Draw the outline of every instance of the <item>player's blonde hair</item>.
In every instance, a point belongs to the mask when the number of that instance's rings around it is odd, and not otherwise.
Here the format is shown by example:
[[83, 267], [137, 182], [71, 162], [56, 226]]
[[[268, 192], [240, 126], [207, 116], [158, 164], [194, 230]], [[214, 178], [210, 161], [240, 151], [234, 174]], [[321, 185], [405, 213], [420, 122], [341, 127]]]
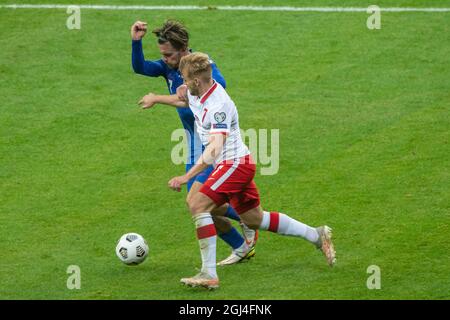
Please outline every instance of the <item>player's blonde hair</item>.
[[180, 72], [187, 75], [189, 78], [200, 77], [204, 80], [209, 80], [212, 76], [212, 70], [211, 63], [209, 57], [205, 54], [200, 52], [196, 52], [183, 57], [182, 57], [180, 61], [179, 68]]

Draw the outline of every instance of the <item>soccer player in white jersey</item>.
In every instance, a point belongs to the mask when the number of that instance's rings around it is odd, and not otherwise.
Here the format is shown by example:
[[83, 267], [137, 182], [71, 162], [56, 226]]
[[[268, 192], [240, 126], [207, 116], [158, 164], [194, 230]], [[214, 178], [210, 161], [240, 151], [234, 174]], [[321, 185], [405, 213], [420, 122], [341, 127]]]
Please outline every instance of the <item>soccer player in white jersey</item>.
[[[147, 32], [147, 22], [136, 21], [131, 28], [132, 46], [132, 63], [133, 69], [136, 73], [151, 77], [162, 77], [166, 81], [170, 94], [177, 94], [184, 96], [187, 90], [178, 67], [181, 57], [189, 54], [193, 51], [189, 48], [189, 34], [185, 26], [178, 21], [168, 20], [160, 27], [152, 31], [157, 37], [157, 45], [163, 58], [156, 60], [145, 60], [142, 41]], [[216, 209], [214, 213], [214, 221], [219, 237], [232, 248], [232, 253], [218, 264], [221, 265], [229, 265], [250, 259], [255, 255], [255, 247], [258, 237], [258, 232], [249, 228], [242, 223], [239, 216], [231, 206], [225, 205]], [[193, 166], [203, 150], [195, 129], [195, 118], [190, 109], [184, 107], [175, 109], [186, 132], [187, 153], [186, 172]], [[187, 185], [187, 199], [193, 196], [200, 188], [214, 168], [210, 166], [206, 170], [189, 181]], [[213, 79], [225, 87], [226, 83], [224, 78], [216, 64], [211, 62]], [[242, 229], [242, 236], [229, 222], [227, 218], [238, 221]], [[145, 104], [146, 96], [140, 101]]]
[[[188, 88], [188, 102], [196, 120], [196, 128], [202, 141], [205, 146], [205, 150], [196, 163], [185, 175], [172, 178], [168, 183], [170, 188], [177, 191], [181, 191], [181, 186], [201, 172], [210, 164], [214, 164], [215, 168], [197, 194], [189, 200], [188, 204], [195, 224], [200, 247], [202, 262], [202, 270], [193, 277], [180, 279], [183, 284], [194, 287], [199, 286], [211, 289], [219, 287], [219, 281], [216, 270], [216, 231], [211, 214], [214, 209], [228, 202], [235, 208], [243, 222], [252, 229], [266, 230], [283, 235], [298, 237], [302, 238], [313, 244], [323, 252], [330, 267], [335, 263], [335, 252], [331, 237], [331, 228], [324, 226], [316, 228], [307, 225], [292, 218], [285, 214], [274, 211], [270, 212], [262, 210], [257, 188], [253, 180], [256, 170], [249, 151], [243, 142], [240, 134], [238, 113], [234, 103], [220, 84], [214, 81], [211, 76], [211, 66], [207, 55], [198, 52], [182, 58], [179, 67]], [[181, 107], [186, 105], [186, 101], [181, 101], [177, 95], [167, 96], [151, 95], [150, 107], [157, 103], [168, 104]]]

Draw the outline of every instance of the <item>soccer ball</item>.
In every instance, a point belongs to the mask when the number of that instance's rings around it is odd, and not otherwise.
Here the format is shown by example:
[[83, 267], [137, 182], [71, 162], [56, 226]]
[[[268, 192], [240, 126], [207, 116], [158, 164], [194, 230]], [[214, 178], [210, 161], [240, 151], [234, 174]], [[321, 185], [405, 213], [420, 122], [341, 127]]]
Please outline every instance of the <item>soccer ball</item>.
[[116, 247], [116, 253], [119, 259], [124, 263], [128, 265], [137, 265], [143, 262], [146, 258], [148, 254], [149, 250], [148, 244], [144, 238], [140, 235], [136, 233], [127, 233], [122, 236], [119, 240]]

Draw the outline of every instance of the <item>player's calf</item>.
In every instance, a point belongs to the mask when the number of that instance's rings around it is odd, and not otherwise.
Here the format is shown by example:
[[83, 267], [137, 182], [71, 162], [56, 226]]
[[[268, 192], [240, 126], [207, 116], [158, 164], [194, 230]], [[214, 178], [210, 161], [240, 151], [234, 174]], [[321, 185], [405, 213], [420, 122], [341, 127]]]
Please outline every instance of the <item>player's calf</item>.
[[298, 237], [300, 237], [306, 240], [322, 250], [330, 266], [334, 265], [336, 261], [334, 247], [331, 238], [331, 228], [326, 226], [317, 228], [312, 227], [294, 219], [280, 212], [266, 212], [259, 208], [255, 208], [241, 214], [241, 218], [250, 228], [255, 228], [256, 226], [260, 229], [269, 231], [283, 235]]

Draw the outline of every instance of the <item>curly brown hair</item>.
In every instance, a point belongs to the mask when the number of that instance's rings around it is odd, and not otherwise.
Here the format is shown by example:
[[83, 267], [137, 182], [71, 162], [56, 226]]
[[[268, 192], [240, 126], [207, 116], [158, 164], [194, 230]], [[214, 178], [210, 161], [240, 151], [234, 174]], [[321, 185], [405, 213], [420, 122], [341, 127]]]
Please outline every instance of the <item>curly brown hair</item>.
[[185, 50], [188, 48], [189, 36], [188, 32], [185, 26], [181, 22], [174, 20], [167, 20], [162, 27], [154, 29], [151, 33], [154, 33], [158, 39], [158, 44], [163, 44], [168, 42], [177, 50]]

